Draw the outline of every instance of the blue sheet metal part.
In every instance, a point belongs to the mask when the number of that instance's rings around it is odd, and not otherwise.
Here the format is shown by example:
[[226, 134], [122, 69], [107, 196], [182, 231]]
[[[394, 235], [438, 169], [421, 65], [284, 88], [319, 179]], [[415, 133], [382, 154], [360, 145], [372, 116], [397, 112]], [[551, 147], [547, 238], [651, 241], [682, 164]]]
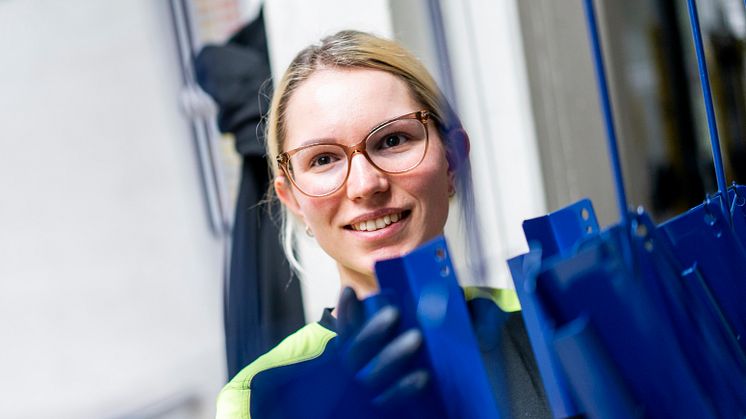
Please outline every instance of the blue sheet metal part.
[[510, 259], [508, 263], [521, 304], [524, 320], [547, 396], [550, 407], [555, 418], [561, 418], [574, 416], [580, 413], [571, 396], [566, 378], [562, 372], [557, 358], [552, 346], [552, 338], [553, 332], [550, 328], [550, 322], [546, 315], [533, 297], [535, 278], [543, 261], [551, 258], [566, 257], [573, 253], [578, 242], [590, 235], [599, 233], [599, 225], [591, 201], [587, 199], [583, 199], [566, 207], [544, 216], [524, 221], [523, 228], [527, 240], [531, 249], [529, 253]]
[[730, 216], [722, 213], [722, 203], [719, 196], [715, 196], [704, 203], [662, 224], [658, 228], [669, 242], [669, 246], [684, 268], [690, 268], [701, 273], [708, 288], [722, 310], [724, 316], [743, 350], [746, 351], [746, 281], [746, 253], [730, 224]]
[[731, 198], [731, 206], [730, 211], [732, 219], [734, 233], [745, 250], [746, 248], [746, 186], [734, 184], [729, 189], [729, 194]]
[[564, 208], [543, 216], [523, 221], [523, 228], [528, 244], [535, 241], [541, 244], [541, 254], [543, 260], [559, 255], [564, 256], [572, 254], [574, 247], [580, 239], [590, 234], [599, 233], [599, 225], [591, 201], [585, 198]]
[[[720, 307], [719, 303], [697, 267], [683, 267], [666, 232], [659, 230], [643, 210], [629, 216], [631, 233], [619, 224], [602, 233], [586, 232], [567, 215], [576, 212], [582, 201], [559, 211], [569, 221], [566, 226], [575, 225], [575, 242], [558, 240], [551, 221], [556, 213], [530, 221], [526, 235], [538, 239], [531, 242], [531, 252], [508, 261], [524, 313], [524, 318], [555, 418], [582, 412], [594, 417], [612, 417], [618, 412], [635, 415], [652, 410], [662, 414], [685, 414], [689, 408], [697, 409], [698, 414], [720, 417], [742, 417], [746, 412], [746, 358]], [[648, 377], [655, 370], [677, 383], [678, 394], [694, 393], [693, 405], [681, 410], [675, 407], [675, 397], [657, 407], [650, 407], [656, 398], [646, 397], [672, 385], [670, 381], [656, 378], [652, 384]], [[556, 251], [552, 257], [544, 257], [540, 249], [545, 244]], [[611, 373], [624, 377], [621, 383], [609, 378]], [[567, 227], [565, 238], [572, 237], [573, 227]]]
[[[657, 296], [635, 273], [626, 261], [625, 251], [634, 248], [625, 227], [617, 225], [601, 234], [586, 241], [575, 256], [555, 261], [544, 268], [537, 278], [536, 297], [559, 329], [580, 317], [587, 317], [590, 325], [626, 385], [626, 389], [647, 417], [717, 417], [713, 407], [682, 349]], [[592, 366], [605, 360], [586, 359], [590, 366], [562, 364], [566, 373], [586, 369], [597, 371]], [[601, 391], [614, 392], [615, 388], [609, 387]]]
[[521, 305], [522, 315], [544, 387], [548, 402], [554, 418], [565, 418], [575, 416], [581, 413], [573, 399], [567, 378], [562, 371], [559, 361], [553, 347], [553, 339], [554, 331], [551, 325], [552, 323], [534, 297], [535, 278], [541, 265], [541, 248], [535, 241], [531, 250], [526, 254], [508, 260], [508, 265], [511, 272]]
[[674, 255], [667, 238], [657, 230], [649, 216], [639, 209], [633, 220], [633, 248], [636, 252], [635, 257], [639, 261], [637, 275], [648, 292], [661, 308], [664, 319], [676, 337], [677, 342], [709, 400], [713, 401], [713, 405], [719, 417], [742, 417], [746, 412], [746, 359], [724, 318], [717, 302], [713, 297], [705, 281], [696, 269], [683, 269]]
[[[483, 365], [462, 292], [456, 279], [444, 238], [438, 237], [405, 256], [376, 263], [375, 269], [382, 293], [401, 310], [403, 328], [419, 327], [424, 335], [426, 363], [433, 373], [439, 400], [443, 400], [448, 418], [501, 418], [499, 407]], [[508, 394], [502, 390], [498, 394]], [[501, 400], [501, 407], [505, 406]]]
[[599, 341], [597, 333], [593, 331], [587, 317], [581, 316], [559, 328], [554, 335], [552, 342], [558, 358], [562, 364], [571, 367], [567, 371], [567, 377], [579, 402], [583, 406], [586, 416], [594, 418], [624, 419], [642, 417], [642, 410], [638, 407], [625, 385], [613, 362]]

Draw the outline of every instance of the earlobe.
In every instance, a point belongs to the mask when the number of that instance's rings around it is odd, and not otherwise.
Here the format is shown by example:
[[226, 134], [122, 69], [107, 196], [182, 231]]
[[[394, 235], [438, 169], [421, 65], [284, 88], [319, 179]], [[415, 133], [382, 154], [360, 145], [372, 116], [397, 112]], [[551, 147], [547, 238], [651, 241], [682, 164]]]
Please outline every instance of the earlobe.
[[286, 177], [282, 175], [277, 175], [274, 180], [273, 185], [278, 198], [291, 212], [303, 220], [302, 211], [301, 213], [300, 207], [292, 191], [292, 186]]

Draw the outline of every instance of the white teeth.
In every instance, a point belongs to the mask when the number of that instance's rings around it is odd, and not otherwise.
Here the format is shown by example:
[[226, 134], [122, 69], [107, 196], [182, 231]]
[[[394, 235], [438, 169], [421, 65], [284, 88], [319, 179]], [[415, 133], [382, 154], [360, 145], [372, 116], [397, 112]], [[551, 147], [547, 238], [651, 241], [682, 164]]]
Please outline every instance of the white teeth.
[[357, 231], [373, 231], [384, 228], [390, 224], [398, 222], [401, 218], [400, 214], [391, 214], [377, 219], [364, 221], [356, 224], [352, 225], [352, 228]]

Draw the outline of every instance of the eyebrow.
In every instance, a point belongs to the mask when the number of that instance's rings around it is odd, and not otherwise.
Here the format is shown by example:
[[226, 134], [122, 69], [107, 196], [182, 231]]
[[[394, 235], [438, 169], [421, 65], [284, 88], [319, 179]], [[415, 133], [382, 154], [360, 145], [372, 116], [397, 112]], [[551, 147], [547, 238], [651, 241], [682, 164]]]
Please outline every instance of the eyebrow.
[[295, 148], [299, 148], [304, 147], [308, 145], [319, 144], [341, 144], [340, 142], [335, 140], [332, 138], [318, 138], [314, 139], [310, 139], [303, 142]]

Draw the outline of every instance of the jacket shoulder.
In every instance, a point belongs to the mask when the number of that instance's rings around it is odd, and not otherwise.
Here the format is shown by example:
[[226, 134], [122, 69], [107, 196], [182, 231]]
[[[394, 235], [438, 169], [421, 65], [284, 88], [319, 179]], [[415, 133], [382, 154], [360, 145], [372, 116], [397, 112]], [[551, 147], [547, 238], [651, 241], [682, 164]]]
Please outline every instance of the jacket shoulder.
[[272, 369], [299, 363], [319, 357], [324, 351], [329, 341], [336, 336], [336, 333], [322, 326], [318, 323], [312, 323], [305, 326], [286, 338], [275, 347], [244, 368], [223, 388], [218, 397], [217, 404], [217, 419], [232, 418], [250, 419], [250, 401], [252, 381], [258, 374]]
[[516, 291], [513, 289], [507, 289], [476, 286], [467, 286], [463, 288], [465, 299], [468, 302], [478, 299], [488, 299], [495, 303], [505, 313], [520, 311], [521, 309], [520, 303]]

